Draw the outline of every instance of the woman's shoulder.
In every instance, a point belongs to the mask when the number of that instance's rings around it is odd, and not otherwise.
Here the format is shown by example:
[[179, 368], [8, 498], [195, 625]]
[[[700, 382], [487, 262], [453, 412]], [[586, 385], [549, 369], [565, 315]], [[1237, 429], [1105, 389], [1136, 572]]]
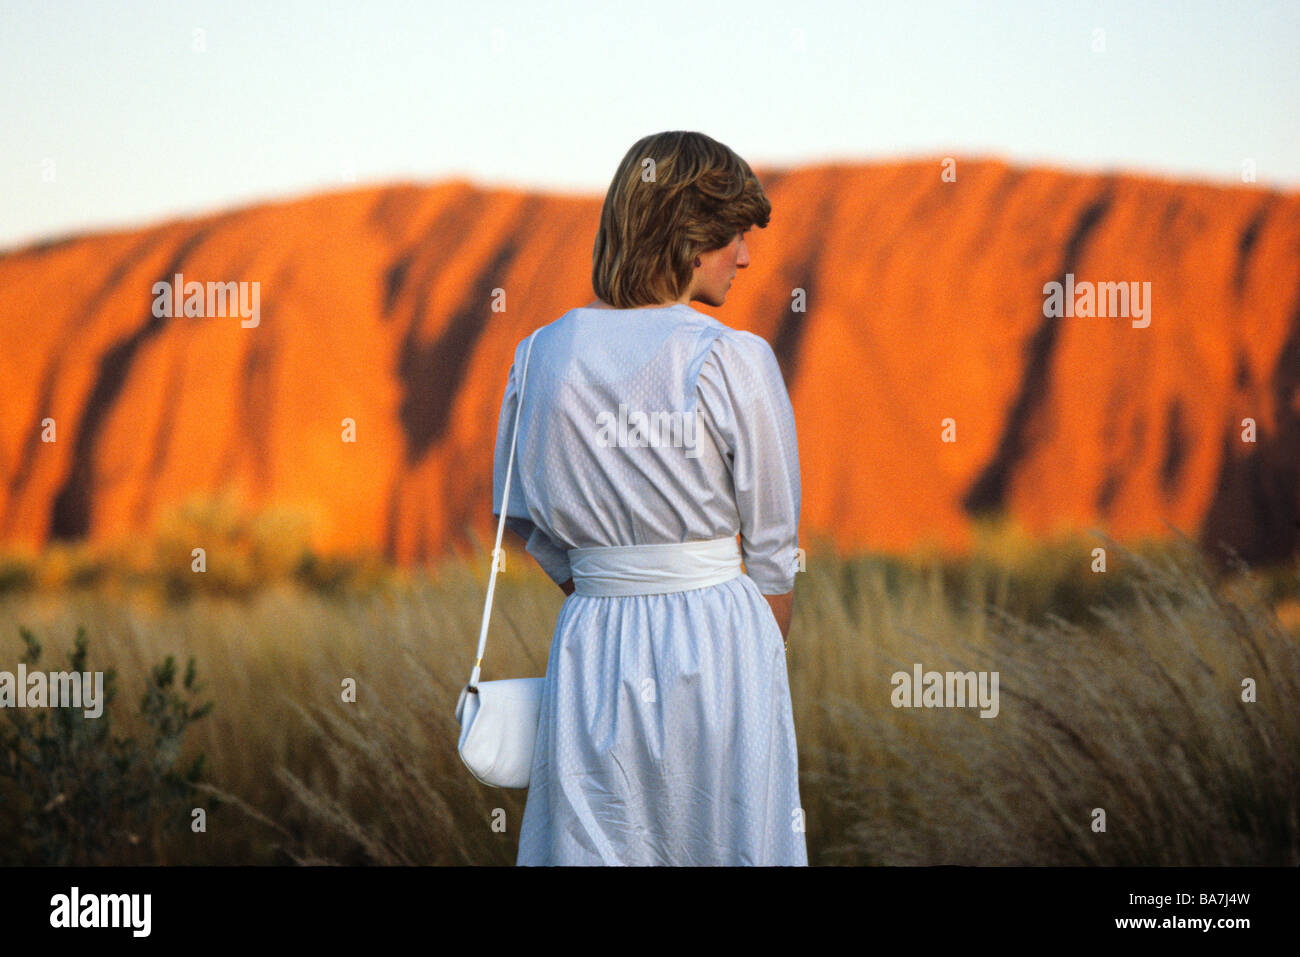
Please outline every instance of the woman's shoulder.
[[739, 329], [718, 323], [716, 334], [710, 336], [710, 359], [725, 364], [734, 364], [739, 363], [765, 371], [778, 367], [778, 362], [771, 344], [764, 337], [748, 330]]
[[631, 336], [659, 325], [660, 335], [665, 329], [686, 348], [695, 353], [698, 360], [746, 365], [759, 368], [775, 367], [777, 363], [772, 347], [764, 337], [750, 331], [733, 327], [686, 304], [676, 304], [648, 315], [634, 316], [636, 310], [602, 310], [579, 307], [571, 309], [517, 342], [515, 354], [517, 361], [522, 361], [527, 353], [529, 338], [534, 336], [536, 347], [542, 350], [547, 340], [567, 343], [572, 347], [578, 343], [591, 340], [594, 332], [613, 332], [616, 328]]
[[554, 336], [574, 341], [603, 338], [607, 335], [635, 338], [641, 333], [658, 340], [664, 333], [694, 341], [706, 341], [719, 336], [733, 334], [738, 332], [716, 319], [685, 304], [678, 304], [650, 309], [621, 309], [578, 307], [569, 310], [551, 322], [539, 328], [539, 341]]
[[774, 350], [764, 337], [749, 331], [725, 326], [715, 335], [711, 335], [705, 347], [692, 365], [692, 386], [697, 390], [702, 386], [713, 395], [728, 394], [741, 397], [739, 401], [748, 402], [752, 397], [767, 394], [778, 387], [784, 387], [784, 377]]

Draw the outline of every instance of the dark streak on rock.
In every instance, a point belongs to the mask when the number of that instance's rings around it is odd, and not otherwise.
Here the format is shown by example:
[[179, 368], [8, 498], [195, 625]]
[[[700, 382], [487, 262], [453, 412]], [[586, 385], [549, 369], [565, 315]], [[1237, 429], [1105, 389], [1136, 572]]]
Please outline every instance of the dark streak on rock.
[[[791, 301], [788, 297], [773, 311], [781, 316], [773, 333], [770, 342], [788, 389], [793, 385], [798, 368], [800, 352], [807, 329], [808, 312], [794, 312]], [[785, 274], [797, 277], [789, 289], [801, 289], [805, 292], [804, 300], [805, 308], [814, 308], [818, 300], [817, 284], [815, 278], [821, 250], [814, 245], [801, 261], [782, 270]], [[829, 193], [821, 198], [813, 221], [820, 223], [829, 222], [833, 209], [833, 198]]]
[[[262, 312], [262, 329], [247, 353], [241, 373], [244, 386], [241, 397], [239, 430], [233, 441], [238, 442], [244, 435], [252, 465], [254, 488], [269, 489], [274, 480], [269, 454], [273, 437], [271, 427], [274, 421], [276, 386], [275, 368], [279, 342], [278, 327], [274, 324], [276, 305], [272, 300]], [[234, 476], [222, 476], [222, 481], [230, 481]]]
[[[145, 480], [135, 492], [135, 505], [132, 523], [135, 528], [145, 528], [151, 507], [156, 501], [155, 492], [158, 480], [164, 467], [174, 434], [175, 413], [182, 391], [184, 361], [176, 361], [171, 363], [166, 371], [166, 383], [163, 392], [160, 416], [148, 451], [149, 457]], [[110, 485], [101, 475], [100, 490], [106, 490]]]
[[255, 487], [268, 489], [273, 481], [268, 454], [272, 441], [271, 425], [274, 421], [276, 355], [280, 343], [279, 330], [275, 320], [278, 302], [288, 298], [287, 290], [294, 271], [288, 264], [278, 270], [273, 287], [277, 292], [261, 305], [259, 326], [246, 332], [253, 337], [245, 354], [237, 379], [239, 392], [238, 419], [216, 469], [216, 480], [221, 483], [231, 483], [240, 458], [247, 456], [252, 461]]
[[1182, 404], [1176, 397], [1167, 409], [1164, 430], [1164, 452], [1160, 468], [1160, 482], [1166, 498], [1174, 498], [1174, 487], [1177, 483], [1186, 460], [1186, 451], [1187, 435], [1183, 419]]
[[399, 240], [410, 218], [418, 208], [420, 200], [427, 189], [414, 185], [401, 185], [382, 190], [369, 214], [369, 223], [377, 227], [386, 237], [394, 241]]
[[411, 265], [413, 253], [409, 250], [388, 267], [384, 273], [384, 306], [383, 311], [385, 319], [391, 318], [398, 296], [406, 281], [407, 274]]
[[1183, 205], [1183, 201], [1180, 196], [1174, 195], [1169, 200], [1164, 211], [1159, 229], [1160, 234], [1167, 235], [1171, 232], [1178, 215]]
[[1098, 509], [1104, 511], [1111, 506], [1119, 490], [1121, 480], [1121, 476], [1115, 469], [1109, 469], [1101, 486], [1096, 500]]
[[422, 299], [427, 298], [429, 286], [445, 268], [455, 253], [458, 239], [485, 210], [485, 200], [481, 193], [475, 192], [442, 208], [420, 237], [397, 256], [384, 274], [384, 321], [389, 320], [398, 314], [405, 295], [414, 296], [412, 310], [422, 311]]
[[0, 253], [0, 258], [8, 258], [17, 259], [26, 258], [37, 259], [88, 238], [88, 234], [68, 234], [63, 236], [49, 237]]
[[[1059, 332], [1059, 319], [1043, 316], [1027, 347], [1026, 366], [1019, 392], [1012, 405], [995, 454], [963, 497], [962, 504], [969, 514], [1004, 508], [1007, 489], [1014, 466], [1024, 457], [1030, 443], [1029, 427], [1041, 403], [1048, 393], [1048, 379]], [[1082, 210], [1066, 244], [1057, 281], [1064, 285], [1066, 273], [1073, 272], [1088, 238], [1109, 209], [1113, 187], [1112, 180], [1108, 178], [1100, 196]]]
[[1261, 204], [1238, 238], [1237, 247], [1237, 257], [1234, 268], [1233, 286], [1239, 298], [1244, 290], [1249, 261], [1259, 237], [1259, 233], [1272, 205], [1272, 198], [1266, 198]]
[[[18, 459], [17, 467], [10, 478], [5, 503], [3, 534], [7, 537], [10, 533], [35, 465], [39, 461], [40, 423], [51, 411], [55, 386], [60, 380], [62, 352], [56, 351], [48, 361], [42, 376], [33, 422], [25, 431], [26, 438]], [[128, 273], [158, 245], [166, 234], [162, 229], [147, 234], [115, 265], [101, 284], [86, 300], [83, 306], [66, 327], [72, 331], [83, 329], [90, 324], [98, 307], [113, 294]]]
[[[787, 303], [787, 309], [782, 315], [774, 332], [771, 344], [788, 389], [795, 382], [800, 348], [806, 331], [805, 324], [808, 312], [795, 312]], [[795, 288], [803, 288], [807, 292], [806, 302], [814, 302], [815, 284], [809, 264], [804, 267], [809, 270]]]
[[400, 498], [401, 480], [400, 476], [394, 476], [386, 496], [387, 504], [383, 537], [382, 554], [391, 561], [396, 560], [397, 550], [397, 533], [400, 517]]
[[413, 467], [445, 433], [455, 399], [463, 385], [469, 361], [492, 315], [490, 305], [493, 290], [502, 286], [505, 272], [518, 253], [521, 235], [541, 204], [540, 197], [530, 197], [525, 203], [515, 224], [506, 234], [507, 239], [492, 258], [466, 288], [462, 307], [449, 317], [442, 333], [431, 343], [421, 346], [417, 341], [429, 300], [429, 289], [441, 266], [423, 269], [421, 286], [415, 297], [413, 314], [400, 347], [396, 371], [405, 391], [397, 413], [406, 437], [406, 464]]
[[1201, 545], [1217, 558], [1220, 543], [1228, 544], [1246, 561], [1267, 562], [1282, 561], [1295, 553], [1300, 542], [1300, 502], [1296, 493], [1300, 486], [1300, 414], [1296, 414], [1297, 395], [1300, 391], [1300, 290], [1296, 290], [1296, 304], [1290, 319], [1288, 338], [1281, 349], [1270, 380], [1273, 384], [1272, 404], [1277, 416], [1276, 428], [1266, 432], [1260, 427], [1254, 447], [1240, 442], [1240, 418], [1229, 420], [1224, 434], [1220, 471], [1215, 486], [1215, 494], [1201, 529]]
[[[135, 358], [142, 345], [162, 332], [170, 317], [155, 317], [150, 310], [144, 323], [140, 328], [108, 349], [100, 359], [96, 379], [86, 399], [78, 421], [71, 465], [63, 484], [53, 500], [49, 536], [54, 541], [84, 538], [90, 530], [92, 515], [92, 489], [97, 446], [105, 423], [125, 385]], [[210, 226], [195, 233], [184, 241], [157, 281], [170, 282], [189, 254], [205, 240], [215, 226]]]

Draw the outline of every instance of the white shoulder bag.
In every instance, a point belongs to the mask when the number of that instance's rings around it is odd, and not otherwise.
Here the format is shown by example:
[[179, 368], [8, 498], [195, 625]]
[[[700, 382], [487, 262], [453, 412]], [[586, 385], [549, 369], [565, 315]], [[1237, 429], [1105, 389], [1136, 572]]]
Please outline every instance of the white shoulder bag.
[[530, 337], [520, 384], [501, 508], [475, 663], [468, 684], [462, 689], [455, 714], [461, 728], [458, 746], [460, 756], [475, 778], [486, 785], [502, 788], [527, 788], [529, 781], [545, 678], [524, 678], [479, 682], [480, 668], [485, 648], [497, 572], [503, 560], [502, 539], [509, 502], [510, 487], [529, 360], [535, 332]]

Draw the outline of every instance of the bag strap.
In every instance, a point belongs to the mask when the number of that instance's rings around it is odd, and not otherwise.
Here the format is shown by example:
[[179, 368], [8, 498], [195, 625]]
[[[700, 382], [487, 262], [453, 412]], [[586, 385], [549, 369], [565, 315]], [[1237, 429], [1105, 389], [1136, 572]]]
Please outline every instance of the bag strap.
[[500, 515], [492, 557], [492, 563], [481, 626], [475, 663], [468, 684], [468, 691], [476, 693], [481, 671], [481, 663], [484, 654], [497, 573], [504, 556], [502, 549], [502, 540], [509, 503], [509, 496], [519, 424], [522, 413], [528, 366], [536, 331], [530, 335], [517, 397], [515, 419], [513, 427]]

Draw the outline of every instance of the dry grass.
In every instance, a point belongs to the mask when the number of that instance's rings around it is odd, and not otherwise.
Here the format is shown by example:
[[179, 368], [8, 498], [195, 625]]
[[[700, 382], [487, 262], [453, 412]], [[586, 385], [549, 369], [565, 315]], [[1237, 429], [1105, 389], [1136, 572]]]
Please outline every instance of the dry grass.
[[[1249, 580], [1216, 584], [1193, 547], [1185, 542], [1154, 559], [1109, 543], [1112, 575], [1129, 594], [1089, 610], [1089, 620], [1071, 623], [1047, 610], [1038, 623], [970, 602], [958, 614], [920, 579], [891, 589], [879, 568], [863, 567], [849, 588], [814, 573], [805, 582], [803, 640], [816, 642], [815, 664], [794, 672], [802, 753], [816, 806], [810, 817], [825, 824], [816, 841], [822, 863], [1017, 865], [1295, 865], [1300, 862], [1300, 726], [1294, 718], [1300, 675], [1297, 635], [1284, 628]], [[1001, 711], [995, 719], [981, 719], [971, 710], [897, 710], [889, 704], [889, 675], [919, 661], [928, 670], [986, 670], [1000, 673]], [[1257, 703], [1242, 702], [1244, 678], [1257, 682]], [[1105, 832], [1091, 829], [1095, 808], [1105, 810]], [[822, 696], [827, 706], [813, 711], [808, 705]]]
[[[1107, 574], [1088, 571], [1094, 539], [1047, 547], [993, 536], [975, 559], [961, 564], [837, 558], [827, 546], [813, 545], [798, 584], [790, 660], [811, 864], [1300, 864], [1300, 728], [1294, 718], [1300, 683], [1298, 640], [1269, 608], [1297, 599], [1294, 570], [1218, 583], [1189, 544], [1129, 551], [1109, 541]], [[251, 863], [512, 864], [525, 794], [476, 784], [456, 756], [453, 706], [471, 665], [486, 579], [487, 555], [437, 566], [427, 577], [329, 571], [329, 583], [365, 581], [323, 594], [294, 582], [325, 567], [284, 546], [284, 521], [269, 524], [279, 550], [251, 548], [229, 573], [238, 588], [176, 585], [138, 592], [120, 582], [115, 563], [66, 552], [0, 561], [0, 668], [13, 669], [20, 623], [34, 629], [57, 656], [85, 623], [93, 667], [117, 666], [128, 700], [150, 665], [168, 654], [195, 656], [216, 711], [195, 728], [187, 745], [208, 755], [211, 810], [206, 834], [186, 834], [158, 849], [160, 863]], [[493, 678], [541, 674], [561, 593], [525, 558], [514, 556], [499, 586], [485, 676]], [[1000, 673], [1000, 715], [983, 720], [971, 709], [894, 709], [889, 676], [917, 661], [928, 670], [986, 670]], [[153, 554], [171, 554], [197, 532], [172, 532]], [[1242, 702], [1242, 679], [1256, 681], [1258, 702]], [[356, 703], [341, 700], [345, 678], [357, 680]], [[148, 556], [133, 564], [133, 582], [148, 578]], [[1095, 808], [1105, 809], [1106, 831], [1091, 830]]]

